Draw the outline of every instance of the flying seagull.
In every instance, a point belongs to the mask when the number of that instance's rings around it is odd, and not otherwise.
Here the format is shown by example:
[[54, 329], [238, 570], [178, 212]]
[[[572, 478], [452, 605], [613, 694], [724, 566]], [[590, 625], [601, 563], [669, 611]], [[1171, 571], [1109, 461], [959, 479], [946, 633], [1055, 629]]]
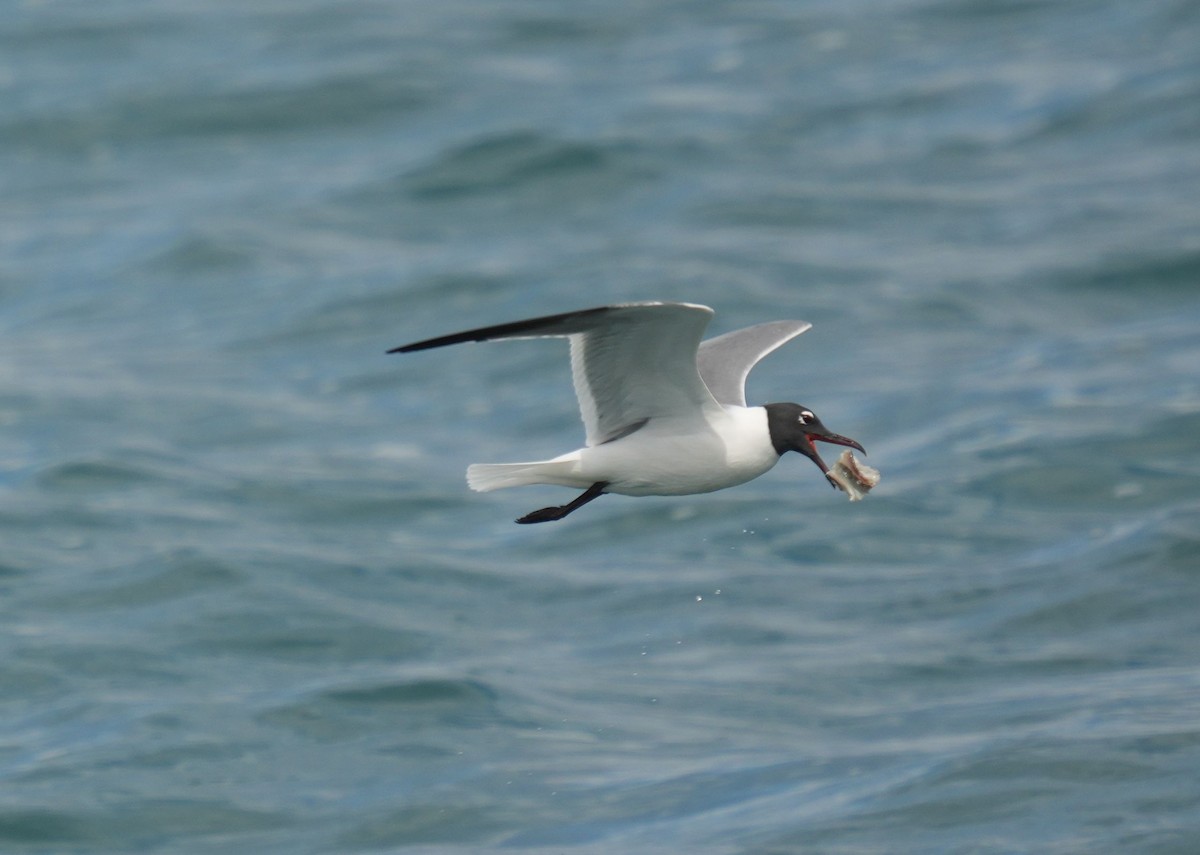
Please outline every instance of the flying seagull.
[[516, 520], [520, 525], [559, 520], [603, 494], [644, 495], [684, 495], [714, 491], [747, 482], [770, 470], [787, 450], [809, 457], [836, 486], [813, 443], [818, 440], [864, 451], [860, 443], [829, 431], [811, 409], [797, 403], [774, 403], [751, 407], [745, 403], [744, 381], [756, 362], [812, 326], [804, 321], [782, 320], [759, 324], [700, 341], [714, 313], [710, 307], [690, 303], [638, 302], [598, 307], [481, 328], [415, 342], [387, 351], [405, 353], [472, 341], [521, 338], [564, 337], [569, 340], [574, 386], [586, 432], [586, 446], [546, 461], [498, 464], [472, 464], [467, 471], [468, 485], [477, 492], [541, 483], [585, 490], [569, 504], [538, 509]]

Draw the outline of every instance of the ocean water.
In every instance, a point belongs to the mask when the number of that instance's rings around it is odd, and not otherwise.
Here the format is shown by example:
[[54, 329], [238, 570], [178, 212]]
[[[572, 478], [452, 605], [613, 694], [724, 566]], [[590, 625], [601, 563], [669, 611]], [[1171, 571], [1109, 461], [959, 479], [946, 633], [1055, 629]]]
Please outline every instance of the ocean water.
[[[0, 852], [18, 853], [1196, 853], [1200, 846], [1200, 3], [935, 1], [547, 2], [12, 0], [0, 19]], [[798, 400], [865, 445], [884, 481], [863, 503], [850, 504], [794, 454], [761, 479], [730, 491], [680, 498], [605, 497], [558, 524], [513, 526], [514, 517], [572, 494], [545, 487], [473, 495], [462, 480], [467, 463], [548, 457], [582, 441], [561, 342], [516, 342], [386, 357], [387, 348], [446, 331], [637, 298], [711, 304], [716, 333], [775, 318], [806, 318], [815, 328], [762, 363], [749, 382], [752, 401]]]

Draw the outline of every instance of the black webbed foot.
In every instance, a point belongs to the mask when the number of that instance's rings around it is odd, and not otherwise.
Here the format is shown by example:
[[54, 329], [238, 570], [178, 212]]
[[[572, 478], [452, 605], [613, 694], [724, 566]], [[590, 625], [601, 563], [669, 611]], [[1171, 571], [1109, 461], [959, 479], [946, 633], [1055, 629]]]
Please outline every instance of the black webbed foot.
[[514, 521], [519, 524], [528, 524], [554, 521], [564, 518], [569, 512], [566, 506], [552, 506], [530, 512]]

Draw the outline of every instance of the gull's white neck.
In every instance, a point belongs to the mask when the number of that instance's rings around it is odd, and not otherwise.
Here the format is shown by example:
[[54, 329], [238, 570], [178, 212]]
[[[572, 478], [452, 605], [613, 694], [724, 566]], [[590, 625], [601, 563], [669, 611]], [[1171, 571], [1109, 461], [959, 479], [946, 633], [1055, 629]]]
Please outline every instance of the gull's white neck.
[[768, 470], [778, 461], [779, 457], [771, 440], [766, 409], [760, 406], [748, 407], [726, 404], [723, 408], [725, 418], [710, 422], [725, 445], [726, 466], [737, 471], [746, 468], [756, 470], [754, 477]]

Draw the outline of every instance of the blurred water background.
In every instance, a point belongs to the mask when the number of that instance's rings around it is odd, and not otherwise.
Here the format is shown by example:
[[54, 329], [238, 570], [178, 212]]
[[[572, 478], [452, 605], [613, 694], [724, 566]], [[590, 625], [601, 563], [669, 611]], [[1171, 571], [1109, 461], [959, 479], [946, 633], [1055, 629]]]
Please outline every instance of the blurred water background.
[[[1200, 2], [960, 0], [665, 2], [290, 0], [286, 2], [8, 1], [0, 23], [0, 845], [4, 853], [617, 853], [1196, 853], [1200, 837]], [[548, 487], [472, 495], [462, 480], [466, 464], [559, 454], [582, 439], [561, 342], [521, 342], [385, 357], [387, 348], [439, 332], [637, 298], [689, 300], [717, 308], [713, 334], [775, 318], [805, 318], [816, 326], [755, 371], [751, 400], [799, 400], [866, 446], [885, 481], [864, 503], [850, 504], [795, 455], [757, 482], [713, 495], [665, 499], [605, 498], [557, 525], [513, 526], [515, 516], [571, 495]]]

